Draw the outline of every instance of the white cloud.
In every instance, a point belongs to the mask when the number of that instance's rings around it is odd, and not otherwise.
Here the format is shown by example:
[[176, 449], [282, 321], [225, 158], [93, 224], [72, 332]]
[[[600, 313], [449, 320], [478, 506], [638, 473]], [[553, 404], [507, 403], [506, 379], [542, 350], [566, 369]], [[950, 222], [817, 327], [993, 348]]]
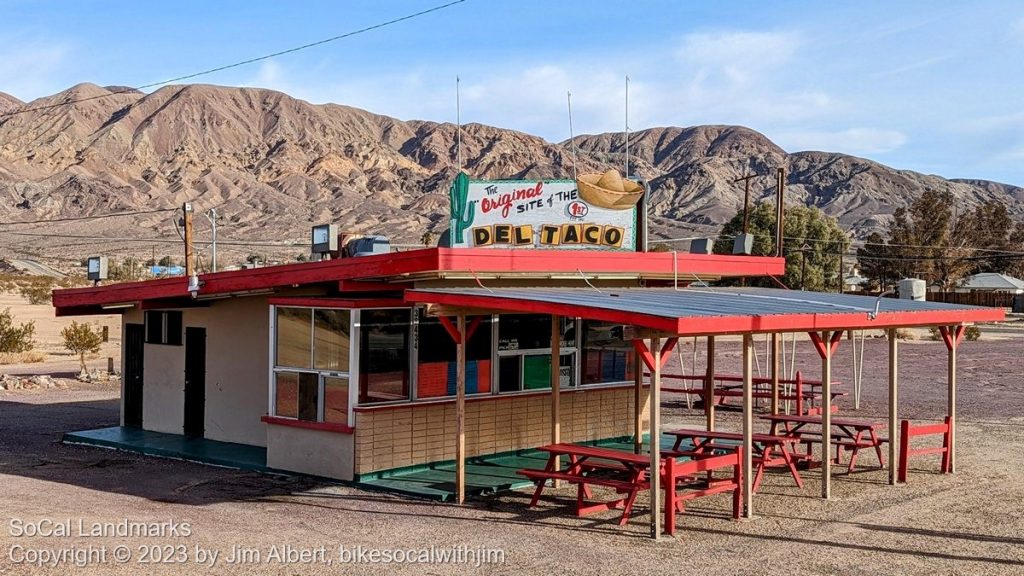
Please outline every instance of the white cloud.
[[852, 128], [838, 131], [817, 131], [813, 130], [784, 132], [775, 135], [777, 143], [788, 151], [818, 150], [823, 151], [840, 151], [845, 153], [866, 155], [887, 153], [899, 148], [907, 142], [907, 136], [898, 131], [874, 128]]
[[771, 32], [725, 31], [713, 33], [704, 32], [688, 34], [683, 40], [683, 44], [677, 53], [679, 60], [696, 72], [695, 77], [700, 83], [720, 81], [736, 86], [744, 86], [763, 78], [791, 61], [801, 44], [799, 37], [794, 33]]

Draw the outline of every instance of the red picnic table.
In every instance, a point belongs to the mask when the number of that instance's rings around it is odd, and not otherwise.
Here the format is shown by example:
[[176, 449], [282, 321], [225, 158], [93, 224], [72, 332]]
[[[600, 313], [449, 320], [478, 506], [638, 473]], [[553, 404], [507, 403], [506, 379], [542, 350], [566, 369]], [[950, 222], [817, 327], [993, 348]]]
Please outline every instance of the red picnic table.
[[[537, 484], [530, 506], [536, 506], [548, 480], [559, 480], [577, 485], [576, 514], [580, 517], [591, 513], [623, 507], [623, 513], [619, 523], [623, 525], [628, 521], [636, 498], [640, 491], [650, 489], [649, 477], [650, 459], [648, 455], [600, 447], [567, 443], [558, 443], [537, 448], [550, 454], [545, 469], [525, 469], [517, 471]], [[665, 531], [670, 535], [675, 533], [675, 513], [683, 511], [685, 500], [725, 492], [733, 491], [733, 516], [739, 518], [742, 508], [742, 448], [719, 455], [711, 456], [678, 451], [663, 451], [659, 473], [665, 493]], [[695, 483], [704, 481], [696, 477], [718, 469], [732, 468], [732, 477], [714, 481], [701, 488], [679, 493], [678, 488], [694, 488]], [[613, 489], [623, 496], [614, 500], [594, 503], [586, 501], [592, 497], [591, 486], [601, 486]], [[568, 465], [563, 471], [555, 468], [560, 456], [568, 457]], [[694, 458], [685, 462], [676, 459], [687, 456]]]
[[[878, 430], [887, 428], [885, 423], [867, 420], [834, 417], [830, 419], [832, 430], [832, 444], [837, 448], [835, 463], [841, 463], [842, 451], [848, 448], [851, 452], [848, 473], [853, 471], [859, 450], [863, 448], [874, 448], [879, 461], [879, 467], [884, 467], [884, 460], [881, 445], [888, 440], [878, 436]], [[820, 428], [823, 424], [822, 415], [791, 415], [778, 414], [758, 416], [771, 422], [770, 434], [791, 436], [807, 446], [807, 454], [796, 454], [796, 457], [811, 460], [811, 444], [822, 442], [822, 432]], [[817, 426], [819, 429], [807, 429], [808, 426]]]
[[[753, 481], [753, 491], [757, 491], [762, 480], [765, 467], [787, 466], [798, 488], [804, 485], [795, 465], [795, 452], [793, 445], [800, 442], [799, 438], [793, 436], [769, 434], [752, 434], [753, 461], [757, 466]], [[723, 449], [735, 449], [735, 442], [743, 442], [743, 433], [719, 431], [709, 431], [701, 429], [677, 429], [665, 433], [676, 437], [672, 450], [680, 452], [683, 439], [690, 440], [692, 446], [691, 451], [697, 454], [712, 454]], [[730, 441], [730, 444], [719, 444], [716, 440]]]

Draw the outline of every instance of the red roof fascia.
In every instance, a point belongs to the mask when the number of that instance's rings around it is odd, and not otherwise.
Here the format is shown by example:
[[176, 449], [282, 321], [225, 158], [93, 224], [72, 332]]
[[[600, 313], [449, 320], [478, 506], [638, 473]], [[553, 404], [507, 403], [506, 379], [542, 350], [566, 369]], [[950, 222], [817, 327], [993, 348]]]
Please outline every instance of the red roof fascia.
[[[644, 253], [576, 250], [476, 249], [426, 248], [420, 250], [317, 262], [309, 262], [214, 273], [199, 276], [202, 296], [323, 283], [337, 283], [341, 286], [351, 285], [352, 281], [388, 278], [399, 279], [406, 275], [430, 272], [464, 272], [476, 274], [553, 273], [667, 275], [678, 269], [679, 279], [687, 283], [696, 275], [733, 276], [760, 276], [783, 273], [785, 260], [780, 258], [679, 253]], [[177, 277], [104, 286], [59, 290], [53, 292], [53, 302], [59, 315], [66, 314], [65, 309], [189, 296], [186, 278]]]
[[688, 283], [693, 280], [693, 275], [718, 276], [762, 276], [784, 273], [785, 258], [661, 252], [657, 253], [616, 252], [581, 250], [531, 250], [469, 249], [439, 249], [439, 270], [470, 271], [478, 273], [514, 272], [521, 273], [620, 273], [646, 275], [654, 274], [667, 275], [677, 269], [680, 280]]
[[369, 308], [408, 308], [412, 305], [399, 298], [384, 298], [348, 299], [301, 297], [277, 297], [268, 299], [268, 304], [274, 305], [303, 307], [356, 309]]

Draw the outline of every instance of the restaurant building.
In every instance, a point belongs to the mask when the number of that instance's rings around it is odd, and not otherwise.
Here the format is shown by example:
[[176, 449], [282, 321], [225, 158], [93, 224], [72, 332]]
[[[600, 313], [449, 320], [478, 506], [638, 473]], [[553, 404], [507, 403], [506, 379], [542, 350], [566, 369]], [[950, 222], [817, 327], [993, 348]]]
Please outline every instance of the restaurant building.
[[[55, 291], [53, 300], [58, 316], [120, 313], [123, 322], [121, 429], [223, 442], [265, 449], [265, 468], [356, 482], [455, 461], [454, 492], [460, 502], [465, 494], [465, 461], [474, 457], [515, 453], [553, 442], [596, 442], [622, 438], [638, 444], [650, 427], [660, 430], [660, 367], [679, 336], [741, 335], [749, 354], [752, 334], [811, 333], [823, 358], [823, 397], [829, 398], [829, 360], [843, 330], [905, 326], [942, 326], [950, 349], [950, 415], [955, 409], [955, 346], [965, 324], [1002, 319], [1002, 310], [900, 300], [764, 289], [714, 289], [707, 284], [721, 278], [782, 276], [783, 258], [645, 251], [643, 205], [622, 207], [579, 192], [574, 181], [472, 181], [461, 175], [452, 186], [452, 221], [448, 246], [207, 274]], [[745, 434], [750, 432], [749, 355], [744, 386]], [[744, 489], [749, 514], [751, 489]], [[889, 383], [895, 395], [895, 372]]]

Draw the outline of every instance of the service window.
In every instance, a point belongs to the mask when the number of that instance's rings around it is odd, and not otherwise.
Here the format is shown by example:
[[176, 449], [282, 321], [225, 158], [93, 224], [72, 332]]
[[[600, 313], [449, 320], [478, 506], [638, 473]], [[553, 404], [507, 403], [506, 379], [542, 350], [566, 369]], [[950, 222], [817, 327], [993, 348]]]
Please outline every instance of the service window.
[[[547, 389], [551, 388], [551, 317], [546, 315], [501, 315], [498, 321], [498, 389], [499, 393]], [[560, 326], [560, 388], [575, 386], [576, 326], [576, 320], [572, 318], [562, 318]]]
[[[457, 390], [457, 345], [437, 317], [422, 317], [417, 324], [417, 358], [416, 399], [424, 399], [455, 396]], [[488, 315], [466, 318], [468, 337], [466, 351], [466, 394], [486, 394], [492, 392], [491, 381], [492, 333], [491, 319]]]
[[582, 323], [580, 351], [581, 361], [581, 381], [583, 385], [594, 384], [618, 383], [634, 380], [634, 350], [631, 342], [623, 339], [623, 326], [619, 324], [584, 320]]
[[367, 404], [405, 400], [410, 399], [410, 351], [411, 309], [365, 309], [360, 312], [359, 381], [359, 404]]
[[348, 424], [348, 396], [351, 312], [343, 309], [320, 309], [277, 306], [274, 311], [275, 325], [273, 349], [274, 353], [273, 400], [272, 412], [274, 416], [313, 422]]

